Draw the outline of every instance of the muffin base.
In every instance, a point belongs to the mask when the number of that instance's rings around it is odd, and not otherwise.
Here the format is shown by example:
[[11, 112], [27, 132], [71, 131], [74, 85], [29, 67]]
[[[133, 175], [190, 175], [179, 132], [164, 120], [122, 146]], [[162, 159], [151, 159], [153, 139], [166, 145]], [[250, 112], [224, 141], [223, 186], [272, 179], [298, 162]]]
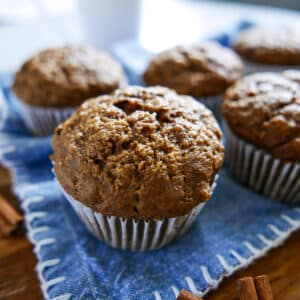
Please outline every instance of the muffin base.
[[253, 145], [246, 142], [234, 134], [226, 123], [223, 121], [223, 126], [226, 136], [225, 160], [233, 176], [243, 184], [264, 195], [273, 199], [289, 203], [300, 203], [300, 164], [296, 163], [286, 162], [280, 159], [272, 157], [271, 155], [263, 150], [257, 148]]
[[[113, 216], [107, 216], [93, 210], [75, 199], [67, 193], [56, 179], [57, 183], [61, 189], [63, 194], [72, 206], [80, 218], [92, 234], [102, 241], [114, 248], [125, 250], [138, 251], [146, 251], [158, 249], [166, 245], [186, 232], [194, 222], [206, 203], [201, 203], [185, 215], [171, 218], [165, 218], [158, 220], [138, 220]], [[217, 175], [211, 189], [211, 194], [215, 188], [217, 177]]]
[[246, 74], [256, 73], [263, 72], [274, 72], [276, 73], [285, 71], [291, 69], [296, 70], [300, 70], [300, 66], [286, 65], [277, 65], [263, 64], [254, 62], [247, 60], [242, 61], [244, 62]]
[[57, 126], [68, 118], [76, 109], [75, 107], [59, 108], [46, 108], [42, 107], [32, 106], [18, 99], [14, 99], [15, 102], [20, 112], [22, 118], [27, 128], [34, 134], [38, 136], [47, 136], [52, 134]]

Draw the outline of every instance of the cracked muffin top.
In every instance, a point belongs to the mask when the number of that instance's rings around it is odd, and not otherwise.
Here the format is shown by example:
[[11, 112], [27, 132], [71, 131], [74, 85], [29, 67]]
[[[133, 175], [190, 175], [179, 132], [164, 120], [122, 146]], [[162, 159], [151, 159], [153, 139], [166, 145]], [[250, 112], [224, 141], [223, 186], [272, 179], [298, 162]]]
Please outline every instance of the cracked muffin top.
[[266, 64], [281, 65], [281, 64], [288, 65], [300, 65], [300, 35], [299, 30], [288, 28], [277, 28], [269, 29], [256, 27], [243, 31], [237, 38], [233, 44], [234, 49], [243, 57], [253, 61]]
[[98, 52], [88, 47], [74, 46], [66, 46], [64, 47], [47, 49], [38, 53], [24, 63], [21, 68], [16, 74], [13, 89], [17, 97], [29, 104], [34, 106], [49, 107], [73, 107], [79, 105], [88, 98], [104, 94], [109, 93], [123, 85], [126, 81], [120, 64], [112, 58], [109, 54], [102, 52]]
[[223, 114], [232, 131], [245, 140], [269, 152], [275, 157], [285, 160], [296, 161], [300, 161], [300, 92], [299, 85], [295, 82], [286, 78], [279, 74], [267, 73], [259, 73], [245, 77], [237, 82], [227, 90], [223, 104]]
[[140, 219], [154, 219], [167, 218], [186, 214], [201, 202], [207, 201], [211, 195], [211, 188], [216, 174], [223, 162], [222, 134], [216, 121], [211, 112], [188, 96], [180, 96], [173, 91], [162, 87], [145, 88], [141, 87], [129, 87], [117, 90], [113, 94], [99, 97], [85, 102], [78, 109], [75, 114], [57, 128], [52, 142], [54, 151], [53, 158], [57, 179], [68, 194], [96, 211], [106, 215]]
[[232, 83], [242, 76], [243, 72], [243, 65], [239, 57], [230, 49], [224, 47], [216, 43], [210, 42], [204, 42], [185, 46], [179, 46], [165, 51], [155, 56], [150, 62], [143, 75], [144, 81], [147, 85], [162, 85], [174, 89], [179, 93], [196, 97], [213, 96], [223, 93]]

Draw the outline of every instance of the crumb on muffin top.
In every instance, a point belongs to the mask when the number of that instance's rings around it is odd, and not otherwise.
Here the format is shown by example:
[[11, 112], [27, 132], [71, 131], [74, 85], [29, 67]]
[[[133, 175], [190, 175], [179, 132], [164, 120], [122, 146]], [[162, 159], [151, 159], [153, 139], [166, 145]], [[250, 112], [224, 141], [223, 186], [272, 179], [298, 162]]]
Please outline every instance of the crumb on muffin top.
[[138, 219], [168, 218], [185, 214], [201, 202], [207, 201], [211, 195], [211, 188], [216, 174], [223, 162], [222, 135], [218, 125], [211, 112], [188, 96], [180, 96], [173, 91], [160, 87], [147, 88], [139, 87], [129, 87], [115, 91], [113, 94], [92, 99], [82, 104], [74, 115], [57, 128], [53, 140], [54, 153], [52, 159], [55, 163], [56, 176], [66, 192], [82, 203], [103, 214]]
[[192, 45], [178, 46], [158, 54], [153, 57], [143, 75], [144, 81], [147, 85], [162, 85], [174, 89], [179, 93], [197, 97], [210, 96], [214, 96], [224, 92], [226, 88], [232, 84], [236, 80], [242, 76], [243, 72], [243, 65], [239, 57], [231, 50], [213, 42], [200, 42]]
[[259, 73], [245, 77], [237, 82], [227, 90], [223, 104], [223, 114], [227, 123], [233, 131], [242, 138], [257, 146], [266, 150], [274, 156], [285, 160], [300, 161], [300, 90], [298, 84], [286, 78], [279, 74], [267, 73]]
[[277, 28], [267, 28], [253, 27], [242, 32], [233, 43], [234, 49], [242, 56], [252, 61], [266, 64], [281, 65], [300, 65], [300, 32], [294, 28], [283, 27]]
[[88, 98], [103, 94], [109, 93], [123, 85], [126, 80], [120, 64], [107, 53], [96, 51], [88, 47], [78, 46], [64, 46], [66, 47], [50, 48], [42, 51], [33, 56], [24, 63], [16, 74], [13, 89], [19, 99], [33, 106], [50, 107], [73, 107], [79, 105]]

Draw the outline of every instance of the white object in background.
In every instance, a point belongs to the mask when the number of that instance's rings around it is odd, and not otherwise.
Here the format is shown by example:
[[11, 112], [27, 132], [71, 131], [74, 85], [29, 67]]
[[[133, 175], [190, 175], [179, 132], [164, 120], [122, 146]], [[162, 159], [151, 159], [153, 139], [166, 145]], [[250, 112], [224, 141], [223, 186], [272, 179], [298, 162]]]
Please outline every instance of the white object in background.
[[59, 14], [72, 13], [74, 6], [74, 0], [29, 0], [0, 0], [0, 26], [7, 25], [16, 24], [24, 22], [29, 20], [40, 19], [46, 16]]
[[110, 50], [113, 44], [117, 43], [117, 42], [131, 38], [136, 38], [139, 33], [141, 8], [141, 0], [77, 0], [78, 8], [78, 12], [82, 22], [86, 42], [87, 42], [96, 48]]

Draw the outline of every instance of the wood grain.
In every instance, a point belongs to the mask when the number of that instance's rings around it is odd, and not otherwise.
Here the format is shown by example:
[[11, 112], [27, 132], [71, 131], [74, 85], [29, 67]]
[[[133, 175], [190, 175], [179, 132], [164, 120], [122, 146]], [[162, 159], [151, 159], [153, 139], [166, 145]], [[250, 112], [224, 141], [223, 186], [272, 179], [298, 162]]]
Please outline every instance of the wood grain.
[[[300, 231], [292, 235], [284, 245], [269, 252], [267, 256], [258, 260], [246, 269], [239, 271], [229, 278], [225, 279], [218, 289], [208, 294], [204, 299], [207, 300], [237, 300], [236, 285], [237, 278], [248, 276], [255, 276], [263, 274], [269, 275], [272, 288], [275, 300], [300, 300]], [[17, 236], [4, 239], [0, 239], [0, 300], [38, 300], [42, 299], [38, 281], [34, 270], [36, 262], [36, 258], [32, 252], [32, 248], [26, 237], [24, 231]], [[5, 170], [0, 168], [0, 193], [9, 199], [17, 206], [16, 198], [12, 194], [10, 190], [10, 182], [9, 175]]]
[[[38, 280], [34, 269], [36, 264], [36, 259], [32, 251], [32, 247], [25, 234], [25, 230], [23, 229], [15, 236], [7, 238], [0, 238], [0, 300], [38, 300], [42, 299]], [[10, 188], [10, 177], [8, 172], [2, 168], [0, 168], [0, 194], [4, 196], [11, 201], [16, 208], [18, 207], [18, 201], [13, 195]]]

